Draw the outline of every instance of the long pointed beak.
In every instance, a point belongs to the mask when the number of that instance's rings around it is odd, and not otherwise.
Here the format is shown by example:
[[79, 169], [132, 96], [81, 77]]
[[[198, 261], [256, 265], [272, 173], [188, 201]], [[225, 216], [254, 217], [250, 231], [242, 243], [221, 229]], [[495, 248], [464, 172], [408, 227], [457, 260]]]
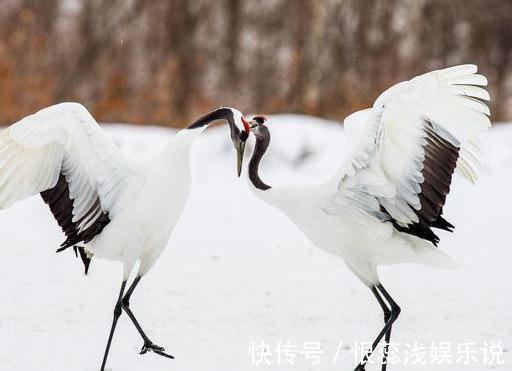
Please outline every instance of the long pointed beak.
[[238, 177], [240, 177], [242, 169], [243, 164], [243, 160], [245, 149], [245, 142], [241, 141], [239, 141], [237, 147], [237, 173]]

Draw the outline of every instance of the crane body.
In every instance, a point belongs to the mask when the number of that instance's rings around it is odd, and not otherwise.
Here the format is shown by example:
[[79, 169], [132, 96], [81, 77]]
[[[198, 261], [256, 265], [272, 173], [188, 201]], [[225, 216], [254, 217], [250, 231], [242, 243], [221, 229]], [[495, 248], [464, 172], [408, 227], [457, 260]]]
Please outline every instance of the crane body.
[[[41, 110], [0, 131], [0, 209], [6, 208], [17, 201], [40, 193], [67, 238], [56, 252], [63, 251], [71, 247], [81, 256], [87, 274], [92, 257], [122, 262], [123, 268], [122, 284], [115, 303], [113, 319], [100, 371], [105, 369], [109, 352], [117, 322], [123, 311], [127, 314], [144, 341], [140, 354], [150, 351], [168, 358], [175, 358], [150, 340], [130, 308], [130, 298], [141, 279], [151, 268], [167, 245], [172, 232], [185, 207], [191, 187], [190, 152], [195, 139], [215, 120], [227, 120], [230, 129], [231, 139], [238, 154], [238, 172], [241, 168], [248, 125], [240, 112], [233, 108], [222, 107], [211, 112], [177, 133], [161, 151], [148, 159], [137, 160], [122, 152], [107, 136], [84, 106], [77, 103], [61, 103]], [[127, 288], [127, 282], [137, 262], [140, 262], [134, 281]]]
[[190, 164], [190, 149], [196, 137], [202, 133], [203, 129], [181, 130], [159, 154], [138, 164], [135, 171], [134, 180], [126, 186], [119, 195], [116, 211], [112, 216], [112, 220], [97, 237], [86, 245], [86, 250], [95, 256], [104, 259], [122, 261], [124, 265], [125, 278], [127, 278], [135, 263], [140, 260], [139, 274], [143, 275], [148, 271], [167, 245], [170, 236], [185, 206], [190, 190], [191, 183]]
[[441, 239], [435, 234], [436, 229], [452, 232], [455, 227], [443, 217], [443, 209], [455, 172], [474, 184], [483, 156], [480, 144], [481, 137], [490, 127], [490, 111], [486, 103], [491, 98], [483, 86], [487, 86], [487, 78], [478, 74], [476, 65], [461, 65], [427, 73], [393, 86], [380, 95], [371, 108], [354, 113], [346, 118], [344, 124], [346, 132], [345, 159], [335, 174], [325, 181], [314, 185], [270, 186], [259, 177], [259, 165], [270, 144], [270, 134], [265, 117], [259, 116], [253, 118], [249, 125], [257, 140], [248, 170], [251, 188], [260, 199], [282, 211], [313, 244], [322, 249], [341, 257], [351, 271], [371, 290], [383, 311], [385, 325], [355, 370], [365, 370], [366, 363], [380, 342], [384, 339], [383, 371], [387, 370], [387, 355], [393, 324], [402, 310], [381, 283], [378, 273], [378, 266], [402, 263], [416, 263], [436, 268], [453, 268], [457, 263], [448, 255], [436, 247]]

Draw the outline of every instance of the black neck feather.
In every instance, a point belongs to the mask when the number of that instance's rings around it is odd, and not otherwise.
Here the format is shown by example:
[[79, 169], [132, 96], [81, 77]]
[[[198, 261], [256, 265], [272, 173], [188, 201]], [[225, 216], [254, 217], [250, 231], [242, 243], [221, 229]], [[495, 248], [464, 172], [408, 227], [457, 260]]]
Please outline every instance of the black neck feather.
[[206, 115], [202, 117], [187, 127], [189, 129], [193, 129], [200, 128], [209, 124], [216, 120], [227, 120], [230, 128], [231, 133], [231, 137], [233, 141], [237, 140], [239, 138], [240, 132], [234, 121], [234, 117], [233, 112], [231, 109], [223, 107], [213, 111]]
[[271, 188], [271, 187], [263, 182], [259, 176], [259, 166], [260, 162], [267, 150], [270, 142], [270, 133], [267, 127], [262, 124], [258, 129], [258, 134], [256, 134], [256, 143], [254, 151], [249, 164], [249, 178], [253, 185], [258, 189], [263, 190], [267, 190]]

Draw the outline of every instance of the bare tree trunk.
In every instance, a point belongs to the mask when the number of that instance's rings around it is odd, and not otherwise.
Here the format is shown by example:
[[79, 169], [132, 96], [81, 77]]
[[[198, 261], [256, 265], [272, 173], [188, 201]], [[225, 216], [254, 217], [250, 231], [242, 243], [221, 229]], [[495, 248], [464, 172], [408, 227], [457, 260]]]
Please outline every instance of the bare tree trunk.
[[169, 89], [171, 90], [172, 104], [170, 116], [182, 122], [186, 121], [191, 117], [195, 96], [197, 89], [196, 85], [197, 81], [196, 75], [201, 72], [197, 70], [196, 55], [197, 42], [195, 37], [200, 17], [200, 10], [193, 11], [197, 4], [186, 0], [175, 1], [168, 9], [167, 20], [168, 18], [168, 29], [171, 45], [169, 45], [173, 51], [172, 56], [176, 64], [176, 68]]
[[292, 60], [292, 67], [293, 73], [291, 77], [291, 83], [289, 89], [287, 103], [292, 111], [303, 112], [304, 108], [305, 96], [308, 87], [311, 68], [311, 61], [308, 46], [312, 29], [314, 5], [312, 0], [298, 0], [293, 3], [293, 8], [291, 19], [293, 23], [291, 28], [292, 36], [293, 53]]
[[242, 19], [241, 8], [241, 0], [227, 0], [226, 3], [227, 12], [226, 42], [228, 50], [228, 55], [224, 70], [225, 86], [233, 91], [238, 89], [240, 75], [239, 74], [238, 61], [240, 53], [241, 17]]
[[146, 0], [134, 0], [133, 4], [121, 16], [115, 17], [116, 13], [123, 8], [124, 1], [120, 0], [101, 0], [97, 1], [91, 0], [84, 2], [81, 13], [79, 29], [82, 36], [79, 50], [75, 60], [60, 79], [56, 89], [54, 95], [57, 100], [69, 99], [80, 83], [89, 76], [96, 62], [112, 43], [118, 29], [127, 27], [138, 16]]

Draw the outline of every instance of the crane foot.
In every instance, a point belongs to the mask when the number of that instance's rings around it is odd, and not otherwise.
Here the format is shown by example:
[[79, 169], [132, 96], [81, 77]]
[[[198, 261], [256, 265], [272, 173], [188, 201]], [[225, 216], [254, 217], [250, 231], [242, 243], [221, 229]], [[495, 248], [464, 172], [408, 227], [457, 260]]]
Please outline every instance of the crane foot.
[[174, 356], [164, 353], [165, 349], [150, 342], [145, 342], [139, 354], [145, 354], [149, 351], [153, 352], [162, 356], [172, 359], [174, 359]]

